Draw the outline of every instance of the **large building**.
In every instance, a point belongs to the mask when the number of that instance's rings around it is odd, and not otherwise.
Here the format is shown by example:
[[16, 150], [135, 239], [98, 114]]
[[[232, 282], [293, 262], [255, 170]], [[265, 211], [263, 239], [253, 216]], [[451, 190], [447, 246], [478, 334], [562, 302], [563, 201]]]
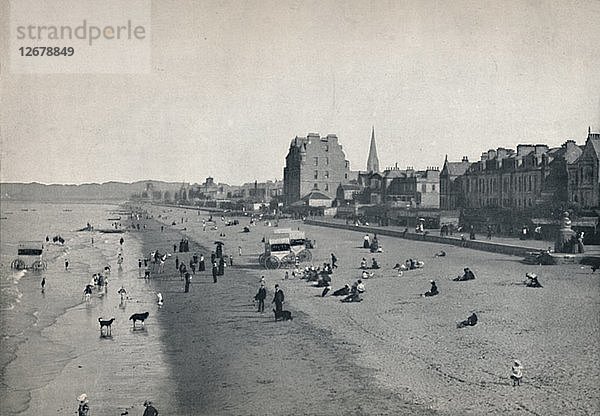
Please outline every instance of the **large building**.
[[[579, 156], [581, 149], [572, 141], [568, 141], [560, 147], [550, 149], [547, 145], [539, 144], [519, 144], [516, 150], [501, 148], [489, 150], [483, 153], [480, 160], [470, 165], [461, 179], [462, 194], [459, 198], [463, 208], [502, 208], [522, 210], [538, 207], [544, 204], [551, 204], [557, 201], [566, 201], [567, 193], [567, 165]], [[445, 187], [443, 194], [448, 194]]]
[[466, 155], [463, 157], [461, 162], [449, 162], [447, 156], [446, 156], [442, 170], [439, 175], [440, 179], [439, 189], [440, 195], [440, 208], [443, 210], [453, 210], [464, 205], [461, 182], [464, 174], [471, 165]]
[[346, 159], [342, 147], [338, 142], [337, 136], [332, 134], [322, 137], [315, 133], [311, 133], [304, 137], [296, 137], [292, 139], [286, 159], [286, 165], [284, 169], [283, 190], [286, 206], [300, 200], [312, 191], [317, 191], [333, 198], [339, 185], [347, 183], [353, 178], [350, 169], [350, 163]]
[[256, 202], [268, 203], [275, 199], [282, 197], [283, 191], [283, 183], [279, 179], [274, 181], [258, 182], [258, 181], [246, 183], [240, 186], [232, 186], [230, 191], [226, 194], [228, 199], [241, 199]]
[[568, 179], [567, 192], [569, 202], [576, 204], [585, 209], [600, 207], [600, 133], [593, 133], [588, 128], [588, 137], [580, 155], [577, 159], [567, 165], [568, 171]]
[[383, 201], [391, 206], [398, 207], [406, 207], [436, 209], [440, 209], [439, 168], [433, 167], [429, 167], [425, 170], [417, 171], [410, 167], [405, 170], [401, 170], [397, 167], [387, 169], [383, 172], [382, 193]]

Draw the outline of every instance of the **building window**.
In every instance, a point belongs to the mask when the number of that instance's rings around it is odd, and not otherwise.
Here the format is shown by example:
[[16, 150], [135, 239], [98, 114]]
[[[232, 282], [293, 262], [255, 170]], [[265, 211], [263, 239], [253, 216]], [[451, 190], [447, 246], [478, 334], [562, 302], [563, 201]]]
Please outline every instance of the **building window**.
[[313, 189], [318, 189], [318, 184], [316, 183], [314, 183]]
[[325, 159], [325, 164], [328, 165], [329, 163], [329, 159], [327, 156]]
[[346, 172], [344, 176], [346, 180], [347, 178], [348, 180], [348, 175]]
[[318, 166], [318, 157], [314, 157], [314, 165], [317, 166]]
[[326, 191], [329, 191], [329, 187], [327, 183], [326, 183], [324, 187], [325, 192]]
[[436, 189], [436, 185], [434, 184], [432, 184], [432, 191], [435, 191]]
[[314, 179], [318, 179], [318, 172], [316, 169], [314, 172]]
[[422, 184], [421, 188], [421, 192], [424, 193], [426, 193], [426, 184]]
[[329, 177], [329, 171], [325, 171], [324, 176], [327, 180]]
[[327, 144], [325, 144], [325, 152], [328, 152], [329, 150], [329, 145]]

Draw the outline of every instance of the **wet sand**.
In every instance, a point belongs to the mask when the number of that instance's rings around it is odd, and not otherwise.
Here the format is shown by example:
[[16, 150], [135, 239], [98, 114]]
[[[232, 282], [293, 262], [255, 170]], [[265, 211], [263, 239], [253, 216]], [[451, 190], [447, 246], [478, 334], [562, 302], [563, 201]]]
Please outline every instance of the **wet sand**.
[[[142, 246], [133, 233], [100, 236], [95, 237], [98, 245], [100, 239], [105, 240], [103, 256], [89, 256], [90, 264], [73, 264], [64, 278], [72, 281], [71, 295], [76, 292], [80, 296], [82, 288], [90, 281], [92, 273], [101, 271], [107, 263], [100, 261], [105, 258], [112, 267], [106, 293], [95, 290], [89, 303], [80, 301], [35, 335], [38, 339], [29, 339], [19, 350], [19, 355], [25, 360], [17, 360], [7, 367], [6, 379], [14, 386], [30, 391], [26, 411], [14, 414], [59, 415], [76, 413], [78, 396], [84, 392], [89, 396], [91, 416], [110, 416], [119, 415], [126, 410], [133, 415], [143, 413], [143, 401], [152, 397], [167, 402], [175, 394], [170, 381], [171, 369], [165, 365], [164, 350], [161, 338], [161, 326], [157, 324], [155, 297], [152, 284], [139, 277], [137, 261], [141, 254]], [[128, 318], [133, 312], [151, 312], [144, 330], [134, 330]], [[98, 317], [117, 318], [112, 326], [112, 337], [100, 337]], [[121, 236], [125, 238], [123, 267], [120, 271], [116, 263], [118, 242]], [[122, 284], [127, 289], [129, 299], [122, 303], [117, 292]], [[46, 300], [50, 302], [57, 288], [50, 282], [46, 289]], [[40, 353], [38, 343], [49, 346]], [[6, 409], [13, 408], [14, 404], [6, 403]], [[39, 317], [44, 318], [43, 308]]]
[[[439, 414], [596, 414], [600, 409], [600, 359], [597, 346], [600, 339], [600, 276], [576, 265], [554, 266], [532, 266], [521, 264], [517, 258], [436, 244], [381, 237], [385, 252], [373, 255], [361, 248], [362, 233], [302, 225], [298, 220], [281, 226], [301, 227], [317, 244], [312, 263], [321, 264], [335, 251], [340, 265], [333, 276], [333, 290], [359, 278], [360, 257], [377, 257], [382, 269], [366, 283], [367, 291], [361, 304], [344, 304], [334, 297], [319, 298], [320, 291], [301, 279], [282, 281], [284, 270], [268, 271], [259, 267], [256, 260], [262, 247], [260, 238], [273, 229], [260, 224], [241, 234], [246, 218], [237, 227], [224, 227], [216, 215], [218, 230], [203, 231], [197, 212], [172, 209], [164, 220], [165, 225], [177, 220], [158, 240], [179, 238], [171, 230], [180, 230], [190, 238], [210, 248], [214, 240], [224, 240], [226, 254], [234, 254], [234, 264], [214, 286], [209, 271], [193, 279], [191, 294], [181, 294], [183, 286], [177, 275], [163, 282], [167, 300], [160, 317], [165, 324], [165, 343], [180, 346], [168, 356], [180, 398], [178, 414]], [[269, 291], [278, 282], [286, 293], [286, 306], [295, 316], [294, 322], [273, 322], [271, 314], [260, 315], [253, 311], [252, 299], [262, 274], [267, 278]], [[391, 269], [396, 263], [412, 257], [426, 261], [425, 269], [406, 272], [399, 278]], [[513, 358], [521, 359], [525, 368], [522, 386], [513, 388], [509, 376]], [[532, 289], [522, 286], [525, 272], [536, 272], [545, 288]], [[455, 323], [466, 318], [474, 310], [480, 318], [478, 326], [458, 329]], [[429, 279], [435, 279], [442, 294], [431, 299], [418, 296], [429, 288]], [[478, 275], [475, 281], [451, 282], [467, 266]], [[442, 248], [449, 254], [444, 258], [433, 257]], [[170, 210], [153, 206], [155, 214]], [[242, 256], [237, 255], [237, 247], [242, 246]], [[187, 222], [180, 224], [181, 217], [188, 217]]]

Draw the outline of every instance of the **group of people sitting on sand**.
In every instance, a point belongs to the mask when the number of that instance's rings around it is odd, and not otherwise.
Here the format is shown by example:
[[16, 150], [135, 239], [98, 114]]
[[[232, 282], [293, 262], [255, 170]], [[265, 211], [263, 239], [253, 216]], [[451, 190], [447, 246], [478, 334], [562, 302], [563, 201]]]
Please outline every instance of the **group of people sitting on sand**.
[[334, 296], [346, 296], [340, 301], [345, 302], [361, 302], [362, 300], [361, 296], [365, 291], [365, 287], [361, 279], [360, 279], [353, 283], [353, 284], [349, 289], [347, 284], [343, 288], [339, 289], [331, 294]]
[[[324, 263], [322, 269], [321, 267], [307, 266], [304, 269], [301, 273], [295, 269], [292, 273], [293, 277], [299, 276], [299, 278], [310, 282], [318, 282], [322, 280], [333, 273], [333, 269], [329, 263]], [[332, 279], [329, 276], [329, 281]]]
[[369, 269], [379, 269], [380, 267], [378, 263], [375, 258], [372, 258], [370, 268], [367, 264], [367, 262], [366, 258], [363, 257], [360, 264], [360, 269], [364, 270]]
[[393, 270], [398, 270], [398, 275], [401, 276], [403, 275], [403, 271], [409, 270], [413, 270], [423, 268], [425, 264], [424, 262], [416, 259], [408, 259], [403, 263], [397, 263], [393, 268]]
[[474, 280], [475, 278], [475, 276], [473, 272], [467, 267], [468, 268], [464, 268], [464, 272], [463, 274], [456, 277], [457, 278], [451, 279], [454, 281], [461, 281]]

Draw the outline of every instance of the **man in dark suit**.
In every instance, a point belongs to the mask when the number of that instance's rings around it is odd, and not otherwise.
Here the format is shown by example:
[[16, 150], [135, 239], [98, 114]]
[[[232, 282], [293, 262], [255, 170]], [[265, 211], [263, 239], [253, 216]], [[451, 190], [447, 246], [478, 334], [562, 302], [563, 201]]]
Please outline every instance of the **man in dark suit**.
[[215, 262], [213, 262], [212, 270], [212, 274], [214, 282], [215, 283], [217, 283], [218, 267], [217, 263]]
[[274, 297], [272, 303], [275, 303], [275, 307], [276, 311], [283, 311], [282, 307], [284, 300], [284, 294], [282, 290], [280, 289], [278, 284], [276, 284], [275, 287], [275, 292]]
[[266, 287], [265, 289], [264, 283], [261, 282], [260, 287], [256, 295], [255, 294], [255, 299], [258, 303], [258, 312], [264, 312], [264, 302], [266, 298], [267, 294]]

